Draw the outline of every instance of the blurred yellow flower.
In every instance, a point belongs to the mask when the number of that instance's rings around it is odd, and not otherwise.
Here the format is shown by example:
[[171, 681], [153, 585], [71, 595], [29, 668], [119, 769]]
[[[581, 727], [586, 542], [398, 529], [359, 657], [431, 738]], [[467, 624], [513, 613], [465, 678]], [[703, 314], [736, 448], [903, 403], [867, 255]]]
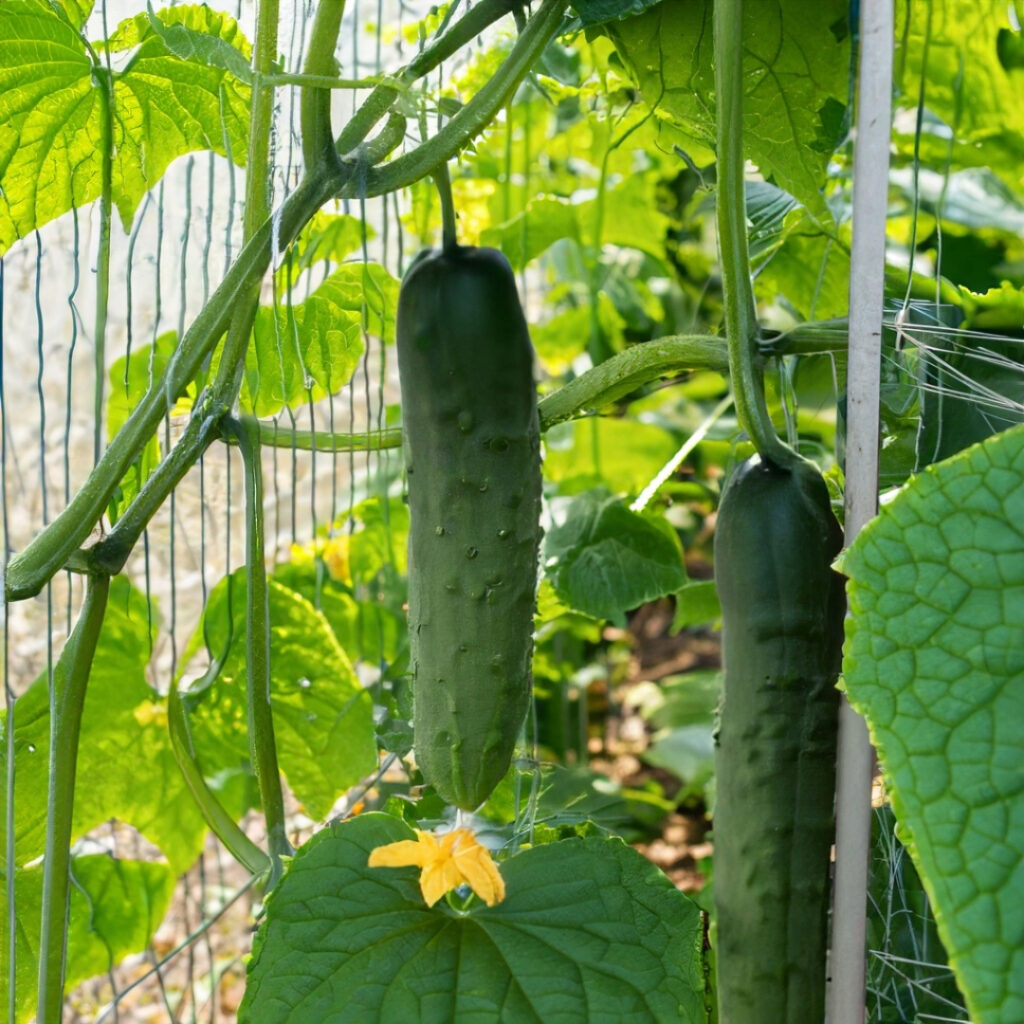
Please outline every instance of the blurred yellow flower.
[[351, 584], [352, 580], [350, 571], [349, 552], [350, 537], [346, 534], [329, 538], [323, 546], [322, 553], [323, 560], [332, 578], [346, 584]]
[[380, 847], [372, 851], [369, 858], [369, 867], [393, 867], [416, 866], [421, 868], [420, 887], [426, 904], [431, 907], [448, 892], [466, 883], [490, 907], [501, 901], [506, 897], [504, 883], [499, 871], [488, 850], [479, 843], [468, 829], [456, 829], [439, 837], [416, 829], [416, 839], [401, 841]]

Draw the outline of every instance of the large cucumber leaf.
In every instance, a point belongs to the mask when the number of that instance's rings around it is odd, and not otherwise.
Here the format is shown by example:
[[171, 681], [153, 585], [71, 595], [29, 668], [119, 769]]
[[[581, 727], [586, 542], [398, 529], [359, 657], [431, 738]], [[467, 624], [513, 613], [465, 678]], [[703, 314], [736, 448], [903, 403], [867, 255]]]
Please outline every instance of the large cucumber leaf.
[[[300, 595], [271, 578], [269, 585], [271, 672], [271, 697], [279, 765], [294, 793], [314, 818], [325, 817], [341, 794], [375, 769], [377, 762], [370, 693], [362, 688], [324, 615]], [[191, 712], [191, 728], [198, 760], [207, 776], [249, 765], [246, 676], [246, 585], [244, 568], [221, 581], [212, 591], [189, 651], [193, 653], [205, 639], [218, 670], [183, 697]]]
[[845, 683], [853, 706], [867, 718], [889, 785], [894, 812], [933, 906], [938, 929], [975, 1024], [997, 1024], [1024, 1019], [1024, 427], [1016, 427], [923, 471], [866, 527], [844, 557], [850, 608], [844, 663]]
[[628, 1022], [704, 1022], [701, 916], [697, 908], [652, 865], [620, 841], [593, 838], [527, 848], [500, 865], [508, 893], [505, 901], [489, 908], [480, 904], [460, 913], [443, 901], [428, 910], [421, 897], [416, 868], [368, 868], [368, 853], [378, 846], [415, 837], [411, 828], [396, 818], [374, 813], [332, 826], [316, 835], [298, 854], [267, 904], [267, 915], [257, 936], [239, 1020], [245, 1024], [279, 1024], [342, 1021], [407, 1021], [468, 1024], [588, 1021], [592, 1024]]
[[[96, 67], [79, 29], [85, 13], [80, 5], [66, 4], [64, 10], [37, 0], [3, 0], [0, 13], [0, 254], [34, 229], [71, 209], [94, 201], [102, 192], [102, 152], [106, 66]], [[130, 224], [140, 198], [157, 182], [173, 159], [193, 150], [208, 149], [244, 163], [247, 148], [249, 88], [224, 69], [176, 56], [153, 30], [148, 12], [120, 24], [109, 42], [96, 44], [94, 52], [106, 48], [117, 55], [134, 48], [126, 67], [112, 72], [110, 122], [113, 139], [112, 196], [124, 224]], [[250, 48], [233, 19], [201, 5], [183, 5], [160, 12], [161, 23], [209, 35], [247, 58]]]
[[[157, 623], [156, 615], [143, 594], [121, 576], [112, 579], [109, 600], [90, 675], [82, 719], [76, 780], [73, 839], [113, 817], [131, 824], [162, 850], [176, 873], [186, 870], [199, 854], [206, 827], [178, 769], [170, 743], [162, 697], [147, 683], [146, 674]], [[22, 867], [43, 854], [47, 814], [47, 775], [50, 738], [47, 679], [43, 673], [13, 705], [15, 776], [13, 817], [16, 864]], [[0, 815], [0, 845], [3, 849], [6, 815]], [[4, 770], [6, 744], [0, 744], [0, 770]], [[1, 741], [9, 723], [4, 719], [0, 733]], [[7, 801], [0, 786], [0, 810]]]
[[1024, 106], [1019, 102], [1024, 83], [1024, 68], [1009, 58], [1007, 43], [1020, 39], [1020, 26], [1011, 20], [1013, 7], [998, 0], [931, 0], [926, 4], [897, 4], [895, 83], [904, 106], [912, 109], [918, 101], [921, 81], [928, 83], [922, 99], [926, 109], [921, 129], [898, 131], [893, 135], [899, 157], [916, 165], [953, 169], [986, 165], [1017, 191], [1024, 185], [1021, 156], [1024, 140]]
[[[104, 973], [128, 955], [144, 950], [162, 921], [177, 881], [177, 875], [168, 864], [117, 859], [104, 854], [72, 857], [66, 985], [68, 989], [83, 980]], [[14, 870], [16, 934], [14, 1024], [27, 1022], [35, 1012], [43, 873], [42, 863]], [[9, 928], [0, 929], [0, 1004], [7, 1008], [10, 963]], [[9, 920], [7, 877], [0, 878], [0, 903], [5, 921]]]
[[[814, 17], [808, 17], [805, 0], [763, 0], [745, 7], [744, 26], [744, 133], [745, 151], [766, 177], [774, 181], [819, 216], [827, 216], [821, 190], [830, 156], [844, 135], [849, 76], [849, 12], [846, 0], [828, 0], [815, 6]], [[639, 86], [647, 103], [706, 152], [714, 147], [715, 116], [712, 56], [711, 0], [665, 0], [640, 16], [605, 26]]]

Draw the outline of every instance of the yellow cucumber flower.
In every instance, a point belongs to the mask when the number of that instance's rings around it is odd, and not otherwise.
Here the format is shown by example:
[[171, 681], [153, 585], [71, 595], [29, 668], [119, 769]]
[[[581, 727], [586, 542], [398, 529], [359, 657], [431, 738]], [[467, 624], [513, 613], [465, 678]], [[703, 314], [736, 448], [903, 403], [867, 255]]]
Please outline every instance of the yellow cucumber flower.
[[369, 867], [395, 867], [416, 866], [421, 868], [420, 887], [427, 906], [432, 906], [448, 892], [466, 883], [490, 907], [501, 901], [506, 897], [504, 883], [499, 871], [488, 850], [479, 843], [468, 829], [457, 829], [444, 834], [439, 838], [428, 832], [416, 830], [416, 839], [391, 843], [373, 850], [369, 858]]

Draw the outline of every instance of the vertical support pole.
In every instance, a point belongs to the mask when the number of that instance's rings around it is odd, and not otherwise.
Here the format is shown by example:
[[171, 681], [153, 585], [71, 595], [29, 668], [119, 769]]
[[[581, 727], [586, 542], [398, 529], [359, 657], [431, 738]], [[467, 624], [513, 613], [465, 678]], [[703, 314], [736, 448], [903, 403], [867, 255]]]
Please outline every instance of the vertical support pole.
[[[860, 7], [860, 52], [854, 156], [848, 382], [847, 389], [848, 415], [846, 474], [845, 538], [847, 546], [878, 510], [879, 388], [883, 305], [894, 33], [893, 0], [862, 0]], [[865, 724], [844, 698], [841, 705], [837, 778], [837, 835], [828, 1024], [863, 1024], [865, 1011], [866, 925], [867, 882], [871, 827], [871, 786], [875, 759]]]

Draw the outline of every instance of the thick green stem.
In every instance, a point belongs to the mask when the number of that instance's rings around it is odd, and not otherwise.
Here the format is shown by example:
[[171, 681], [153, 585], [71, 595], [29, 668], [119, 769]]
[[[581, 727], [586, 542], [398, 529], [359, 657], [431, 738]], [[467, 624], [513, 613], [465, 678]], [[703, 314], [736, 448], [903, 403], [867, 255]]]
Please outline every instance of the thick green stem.
[[270, 143], [274, 105], [274, 87], [261, 78], [272, 70], [277, 54], [277, 41], [279, 18], [279, 0], [259, 0], [257, 7], [257, 22], [252, 57], [252, 66], [256, 76], [257, 85], [253, 88], [250, 113], [250, 128], [246, 170], [246, 193], [243, 220], [243, 241], [247, 242], [270, 214]]
[[715, 76], [717, 107], [717, 219], [730, 371], [738, 421], [763, 457], [780, 466], [787, 466], [800, 459], [776, 434], [766, 404], [762, 372], [757, 356], [758, 328], [750, 274], [747, 242], [743, 150], [743, 43], [742, 22], [743, 0], [715, 0], [713, 13]]
[[442, 220], [442, 246], [445, 251], [453, 251], [457, 246], [457, 218], [447, 162], [443, 162], [434, 170], [433, 175], [440, 199]]
[[179, 441], [149, 477], [140, 492], [105, 538], [86, 551], [88, 570], [113, 575], [120, 572], [150, 520], [176, 485], [195, 464], [199, 457], [220, 434], [220, 420], [230, 409], [224, 406], [213, 408], [213, 403], [204, 401], [195, 411]]
[[[322, 162], [329, 166], [338, 164], [338, 154], [335, 148], [331, 122], [331, 89], [307, 85], [302, 89], [300, 113], [301, 137], [304, 163], [308, 171]], [[337, 69], [334, 54], [344, 10], [344, 0], [320, 0], [314, 19], [306, 61], [303, 70], [305, 74], [329, 78]]]
[[51, 696], [50, 721], [49, 776], [38, 980], [38, 1024], [60, 1024], [62, 1017], [69, 905], [70, 855], [78, 743], [86, 689], [109, 595], [109, 577], [92, 575], [88, 581], [83, 605], [76, 625], [65, 645], [54, 669]]
[[346, 197], [373, 196], [388, 193], [407, 186], [427, 176], [440, 164], [451, 159], [492, 121], [560, 28], [568, 0], [544, 0], [519, 37], [511, 52], [498, 70], [470, 101], [434, 136], [410, 152], [379, 168], [370, 168], [364, 177], [355, 175], [339, 194]]
[[96, 67], [93, 74], [101, 87], [96, 90], [99, 106], [101, 165], [101, 191], [99, 207], [99, 231], [96, 274], [96, 305], [94, 325], [94, 410], [93, 436], [93, 465], [99, 461], [103, 445], [103, 432], [105, 404], [106, 362], [106, 337], [109, 297], [112, 208], [113, 145], [112, 130], [112, 80], [107, 68]]
[[513, 7], [511, 0], [481, 0], [442, 35], [423, 50], [391, 82], [378, 85], [355, 113], [336, 140], [336, 148], [341, 157], [346, 157], [362, 143], [372, 129], [388, 112], [394, 102], [410, 84], [430, 72], [464, 46], [476, 40], [486, 28], [507, 14]]
[[[240, 299], [250, 293], [262, 278], [270, 262], [273, 221], [268, 218], [245, 247], [181, 341], [161, 380], [154, 382], [117, 435], [111, 441], [96, 467], [69, 504], [9, 565], [6, 577], [6, 598], [11, 601], [32, 597], [61, 569], [98, 522], [125, 473], [145, 446], [169, 408], [196, 376], [202, 364], [224, 332]], [[286, 200], [281, 213], [278, 248], [285, 248], [308, 220], [337, 190], [340, 180], [325, 176], [306, 178]]]
[[283, 797], [277, 758], [271, 698], [270, 649], [270, 620], [263, 531], [263, 489], [258, 424], [249, 416], [240, 421], [228, 418], [224, 425], [240, 446], [245, 469], [247, 598], [246, 615], [246, 650], [250, 754], [257, 779], [268, 832], [268, 846], [272, 864], [269, 884], [271, 889], [281, 875], [281, 858], [294, 852], [286, 833]]
[[195, 756], [184, 707], [177, 686], [173, 684], [168, 694], [168, 722], [173, 753], [187, 785], [207, 824], [235, 859], [255, 875], [260, 875], [270, 870], [271, 860], [241, 829], [220, 803], [207, 784]]
[[[396, 427], [365, 433], [342, 433], [281, 428], [272, 423], [258, 422], [259, 445], [288, 449], [326, 453], [385, 450], [401, 446], [401, 428]], [[238, 443], [232, 436], [227, 437], [228, 443]]]
[[634, 346], [596, 366], [541, 400], [539, 410], [542, 430], [546, 430], [558, 423], [571, 419], [585, 411], [595, 411], [612, 403], [656, 379], [692, 370], [726, 371], [728, 363], [725, 345], [720, 338], [712, 336], [673, 336]]
[[[264, 84], [254, 89], [250, 115], [250, 133], [247, 160], [245, 205], [243, 219], [243, 245], [250, 240], [270, 215], [270, 149], [274, 104], [274, 88]], [[228, 327], [217, 376], [211, 390], [214, 403], [227, 409], [233, 404], [241, 385], [245, 357], [259, 300], [260, 279], [256, 279], [237, 298]], [[279, 0], [259, 0], [257, 7], [257, 27], [252, 59], [253, 69], [257, 76], [267, 73], [273, 66], [276, 56], [279, 15]]]

